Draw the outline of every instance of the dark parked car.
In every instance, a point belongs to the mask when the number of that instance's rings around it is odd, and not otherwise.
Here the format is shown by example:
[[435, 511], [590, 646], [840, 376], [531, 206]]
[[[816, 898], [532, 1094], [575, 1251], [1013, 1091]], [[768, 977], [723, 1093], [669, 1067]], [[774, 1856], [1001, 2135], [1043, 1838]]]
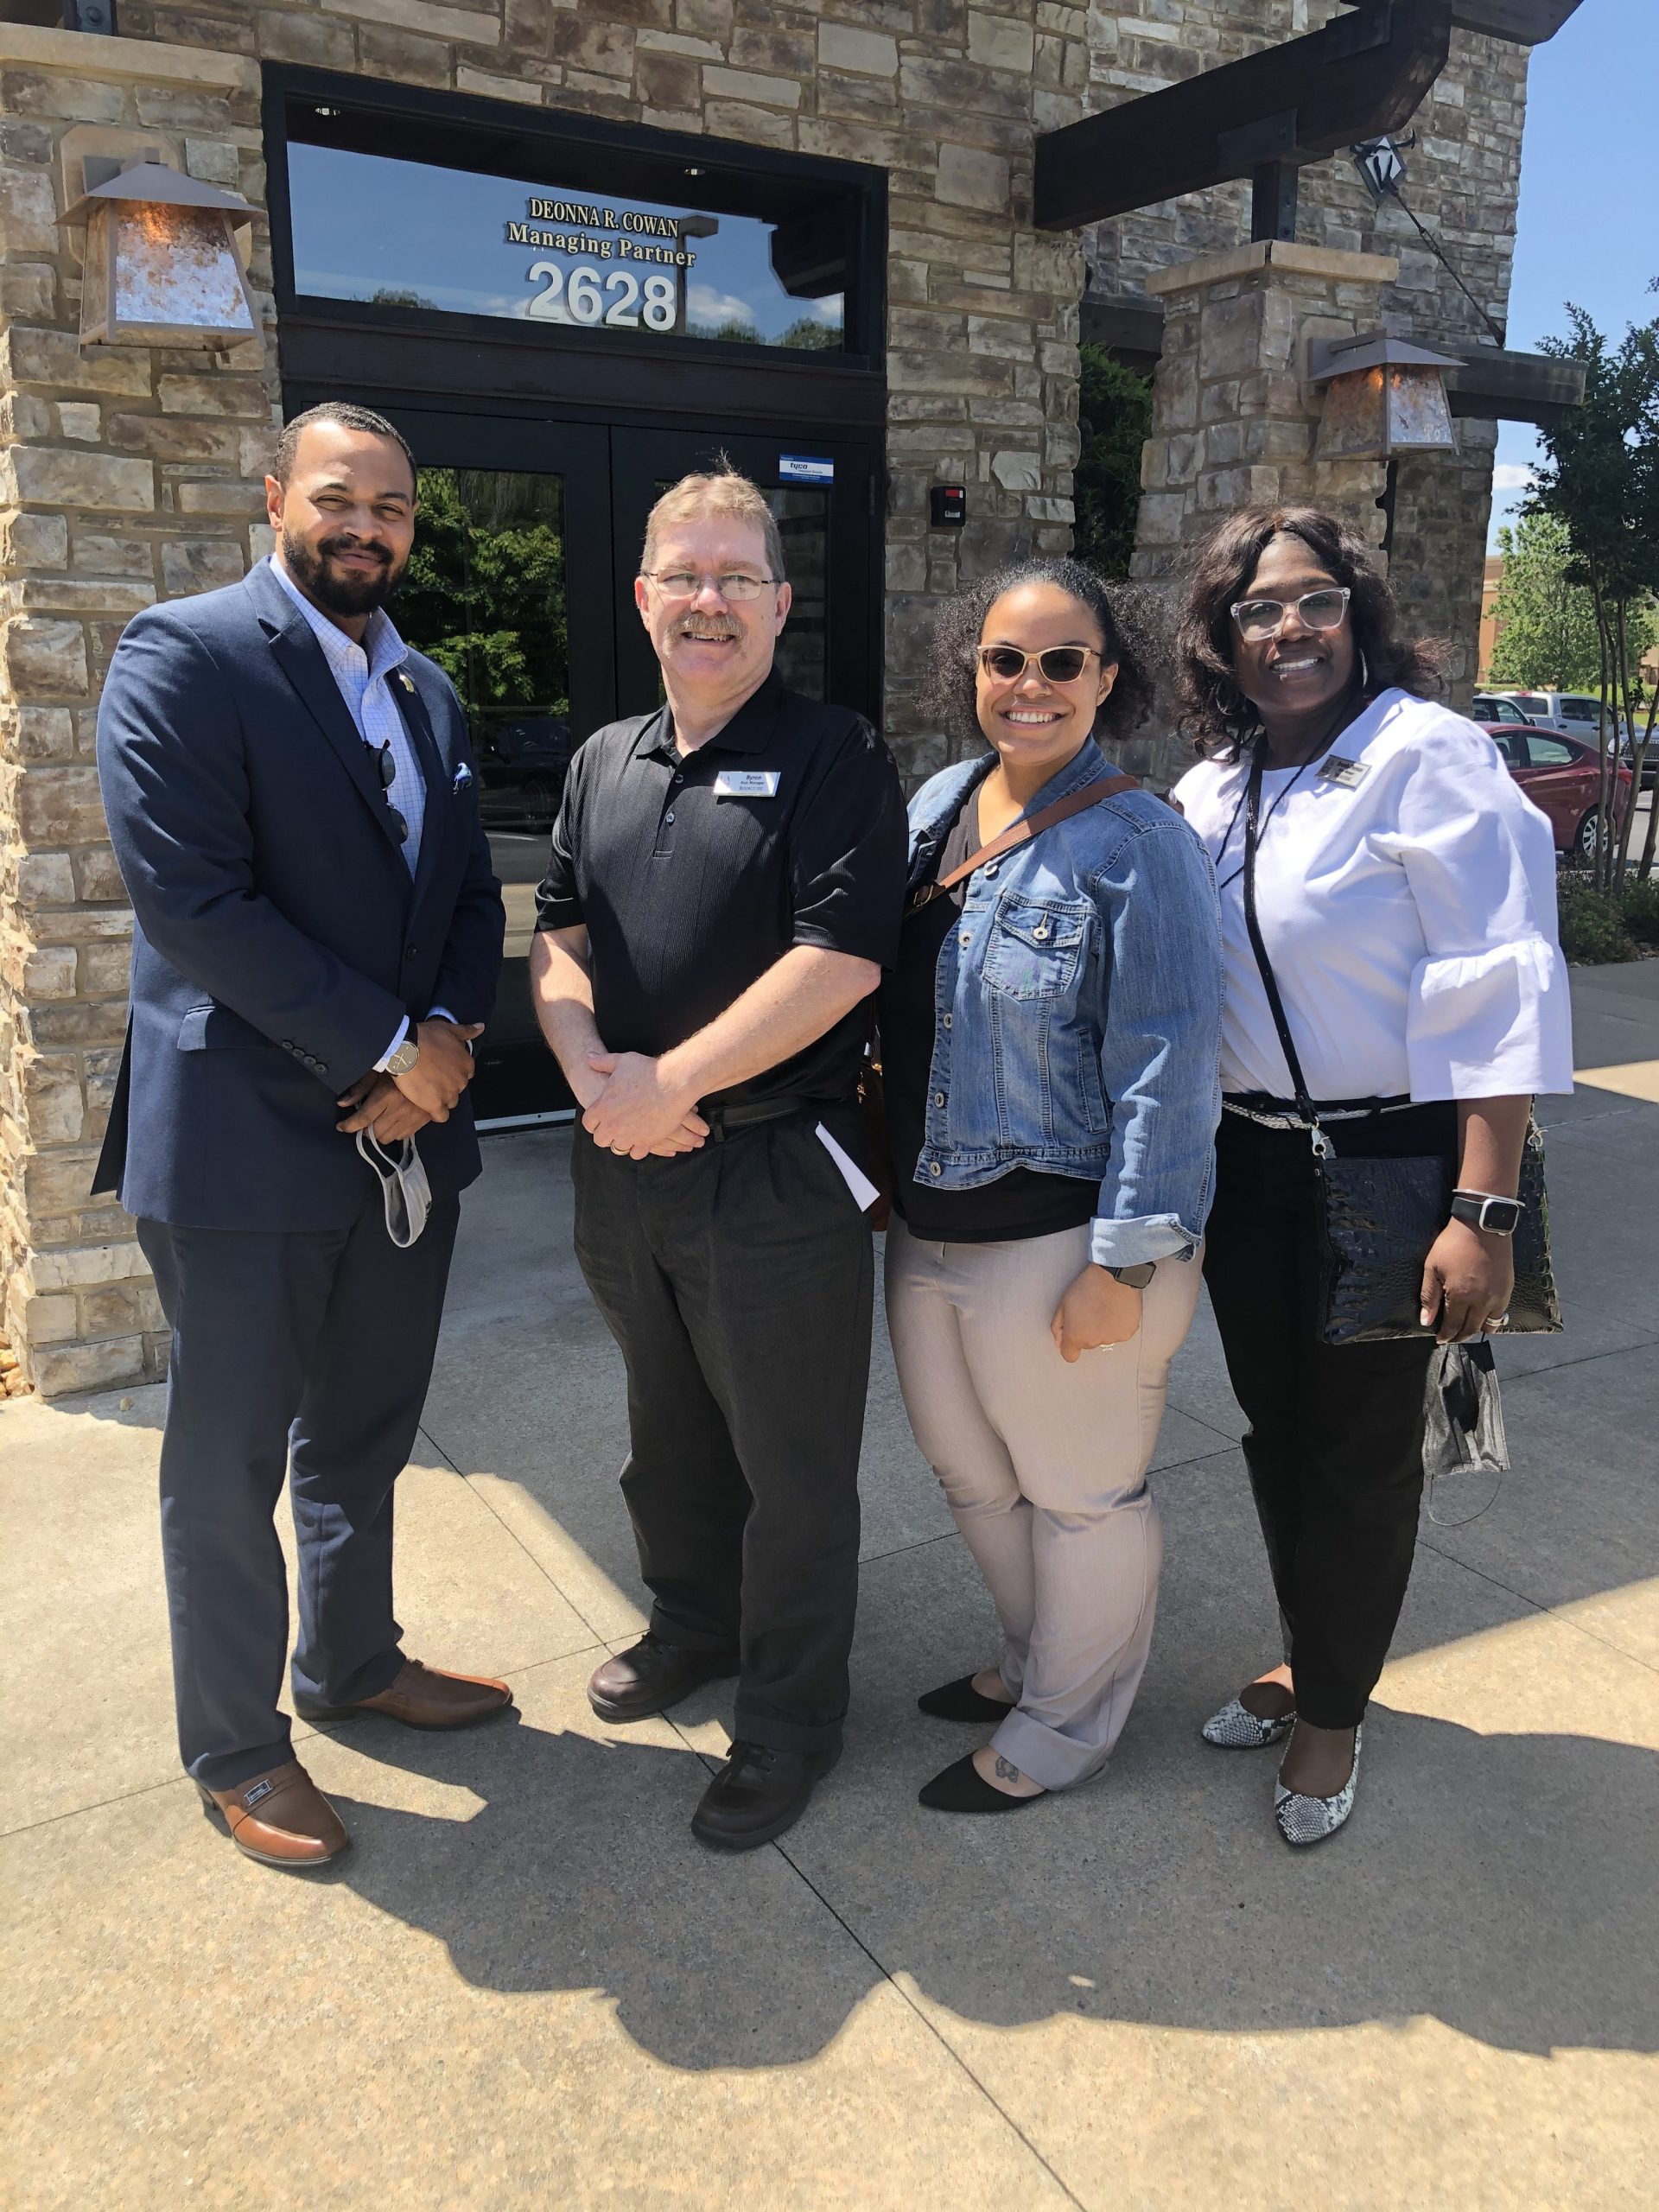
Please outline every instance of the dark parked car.
[[[1486, 733], [1498, 747], [1515, 780], [1551, 823], [1557, 849], [1587, 862], [1593, 858], [1596, 848], [1599, 761], [1597, 747], [1532, 725], [1515, 723], [1487, 726]], [[1617, 831], [1630, 804], [1632, 784], [1630, 771], [1621, 764], [1617, 769], [1613, 800], [1614, 825]]]
[[480, 787], [480, 818], [487, 826], [549, 830], [556, 816], [572, 753], [569, 723], [562, 717], [543, 715], [512, 719], [479, 718], [473, 737]]

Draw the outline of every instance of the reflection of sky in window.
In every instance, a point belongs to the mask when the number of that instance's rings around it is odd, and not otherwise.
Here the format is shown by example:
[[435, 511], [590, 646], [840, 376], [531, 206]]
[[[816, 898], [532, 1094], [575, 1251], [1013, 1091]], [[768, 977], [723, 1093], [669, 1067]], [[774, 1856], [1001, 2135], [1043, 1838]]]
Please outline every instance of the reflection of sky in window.
[[[371, 301], [378, 292], [417, 296], [419, 303], [453, 312], [524, 318], [541, 283], [528, 277], [531, 263], [550, 258], [567, 272], [585, 257], [506, 242], [505, 224], [528, 221], [539, 230], [569, 232], [575, 226], [526, 216], [527, 199], [566, 199], [676, 217], [694, 211], [662, 203], [459, 171], [293, 141], [288, 147], [296, 290], [332, 298]], [[697, 258], [689, 273], [688, 310], [693, 325], [750, 324], [760, 340], [776, 342], [791, 326], [805, 321], [840, 333], [842, 298], [794, 298], [785, 291], [770, 266], [771, 226], [753, 218], [721, 214], [718, 234], [686, 242]], [[594, 264], [604, 272], [625, 265], [639, 276], [676, 272], [649, 264], [613, 260]]]

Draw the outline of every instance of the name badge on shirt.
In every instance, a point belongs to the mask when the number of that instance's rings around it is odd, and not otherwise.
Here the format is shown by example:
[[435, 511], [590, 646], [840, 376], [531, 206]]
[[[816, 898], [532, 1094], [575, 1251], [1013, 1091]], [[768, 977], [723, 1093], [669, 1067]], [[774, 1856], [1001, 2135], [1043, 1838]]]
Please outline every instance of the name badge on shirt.
[[1319, 769], [1317, 780], [1328, 780], [1350, 788], [1358, 786], [1369, 772], [1369, 765], [1332, 754]]
[[717, 774], [714, 787], [715, 796], [756, 798], [770, 798], [777, 796], [780, 780], [780, 772], [739, 771], [723, 771]]

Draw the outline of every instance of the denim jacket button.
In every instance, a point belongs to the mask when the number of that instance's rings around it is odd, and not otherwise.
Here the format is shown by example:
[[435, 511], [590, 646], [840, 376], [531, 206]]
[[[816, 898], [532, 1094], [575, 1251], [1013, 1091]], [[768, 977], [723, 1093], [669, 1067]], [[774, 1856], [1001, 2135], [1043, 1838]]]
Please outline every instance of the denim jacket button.
[[1049, 923], [1043, 922], [1035, 925], [1033, 931], [1033, 936], [1039, 942], [1046, 942], [1051, 934]]
[[959, 934], [958, 943], [963, 949], [966, 949], [969, 946], [971, 940], [970, 932], [963, 931]]
[[948, 1013], [944, 1016], [944, 1026], [946, 1030], [950, 1030], [952, 1026], [952, 1015]]
[[935, 1178], [940, 1177], [943, 1172], [941, 1164], [935, 1162], [930, 1164], [930, 1174]]
[[941, 1091], [934, 1093], [933, 1103], [938, 1107], [944, 1107], [946, 1103], [945, 1094]]

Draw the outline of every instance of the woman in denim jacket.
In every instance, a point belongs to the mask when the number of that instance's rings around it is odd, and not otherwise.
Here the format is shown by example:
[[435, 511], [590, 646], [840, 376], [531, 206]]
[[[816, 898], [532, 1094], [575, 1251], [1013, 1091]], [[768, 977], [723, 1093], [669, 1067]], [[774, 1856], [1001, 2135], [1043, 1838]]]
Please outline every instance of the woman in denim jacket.
[[1116, 611], [1095, 574], [1071, 560], [1040, 560], [992, 577], [946, 612], [934, 642], [933, 706], [957, 740], [983, 737], [992, 752], [935, 776], [911, 804], [910, 917], [880, 1005], [895, 1197], [887, 1255], [887, 1304], [899, 1376], [912, 1426], [993, 1594], [1007, 1643], [1001, 1663], [951, 1682], [918, 1700], [934, 1716], [996, 1726], [989, 1741], [927, 1783], [920, 1802], [951, 1812], [1009, 1812], [1088, 1777], [1105, 1762], [1125, 1721], [1147, 1656], [1162, 1548], [1158, 1514], [1145, 1479], [1161, 1420], [1169, 1361], [1186, 1334], [1199, 1290], [1198, 1247], [1211, 1195], [1220, 1018], [1220, 955], [1214, 877], [1201, 843], [1172, 810], [1135, 787], [1104, 797], [919, 905], [916, 896], [1015, 823], [1113, 774], [1094, 738], [1134, 726], [1149, 702], [1149, 670], [1124, 597]]

